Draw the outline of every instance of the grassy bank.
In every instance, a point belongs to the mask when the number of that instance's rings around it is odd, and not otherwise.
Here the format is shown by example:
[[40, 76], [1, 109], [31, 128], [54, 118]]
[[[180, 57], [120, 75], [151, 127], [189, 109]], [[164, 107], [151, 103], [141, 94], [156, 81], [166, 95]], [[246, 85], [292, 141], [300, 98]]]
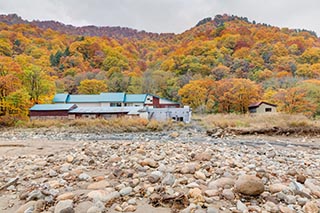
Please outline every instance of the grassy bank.
[[82, 132], [104, 132], [109, 133], [132, 132], [159, 131], [166, 130], [183, 125], [169, 121], [165, 122], [161, 122], [153, 120], [151, 121], [139, 118], [117, 118], [113, 119], [86, 119], [64, 120], [38, 120], [23, 122], [18, 122], [16, 125], [17, 128], [56, 128], [71, 129], [78, 130]]
[[207, 134], [211, 136], [222, 137], [230, 135], [255, 135], [259, 134], [264, 135], [283, 135], [290, 136], [288, 135], [301, 136], [316, 136], [320, 135], [320, 119], [311, 119], [303, 115], [296, 115], [280, 113], [275, 114], [247, 114], [243, 115], [233, 114], [226, 114], [204, 115], [195, 115], [194, 118], [199, 124], [207, 130]]
[[201, 115], [194, 115], [194, 120], [197, 120], [199, 123], [201, 125], [207, 129], [216, 128], [228, 128], [251, 129], [258, 129], [278, 127], [279, 128], [285, 128], [308, 127], [315, 127], [320, 126], [319, 120], [313, 120], [303, 115], [296, 115], [280, 113], [273, 114], [268, 114], [243, 114], [245, 115], [237, 114], [223, 114]]

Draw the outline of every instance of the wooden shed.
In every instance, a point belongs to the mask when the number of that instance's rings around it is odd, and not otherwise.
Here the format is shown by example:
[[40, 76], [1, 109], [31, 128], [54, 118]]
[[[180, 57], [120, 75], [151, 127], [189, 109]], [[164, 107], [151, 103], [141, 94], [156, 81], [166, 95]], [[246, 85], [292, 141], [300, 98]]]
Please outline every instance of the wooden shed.
[[250, 105], [249, 108], [249, 112], [252, 113], [274, 113], [278, 111], [276, 109], [277, 105], [269, 103], [262, 101], [261, 102], [255, 103]]

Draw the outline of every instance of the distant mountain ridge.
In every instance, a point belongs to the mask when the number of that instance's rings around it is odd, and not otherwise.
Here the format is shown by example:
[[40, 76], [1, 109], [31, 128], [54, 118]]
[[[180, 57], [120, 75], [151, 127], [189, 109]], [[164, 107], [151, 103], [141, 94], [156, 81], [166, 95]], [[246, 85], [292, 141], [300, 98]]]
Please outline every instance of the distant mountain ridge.
[[97, 36], [102, 37], [104, 36], [118, 39], [122, 38], [141, 39], [148, 37], [149, 38], [157, 40], [161, 37], [164, 38], [169, 38], [174, 36], [174, 33], [156, 33], [141, 31], [134, 29], [126, 27], [119, 27], [121, 26], [112, 27], [106, 26], [100, 27], [92, 25], [79, 27], [76, 27], [72, 25], [67, 25], [57, 21], [43, 21], [35, 20], [31, 21], [25, 20], [16, 14], [10, 14], [6, 15], [0, 15], [0, 22], [10, 25], [19, 24], [30, 24], [38, 27], [42, 29], [51, 29], [63, 33], [72, 35], [91, 36]]

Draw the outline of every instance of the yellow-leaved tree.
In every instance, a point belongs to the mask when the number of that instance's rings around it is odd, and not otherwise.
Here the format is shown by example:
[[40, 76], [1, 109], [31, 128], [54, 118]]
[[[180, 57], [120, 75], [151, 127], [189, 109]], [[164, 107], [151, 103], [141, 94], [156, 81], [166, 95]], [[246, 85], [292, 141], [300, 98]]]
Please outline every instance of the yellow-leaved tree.
[[211, 79], [198, 79], [200, 80], [195, 80], [191, 81], [180, 89], [178, 93], [181, 97], [181, 100], [183, 104], [189, 105], [193, 108], [196, 109], [200, 107], [204, 107], [206, 111], [211, 111], [213, 110], [214, 102], [214, 94], [215, 82]]
[[107, 92], [107, 86], [106, 82], [102, 80], [91, 79], [87, 79], [80, 82], [80, 86], [78, 88], [78, 93], [83, 94], [98, 94], [102, 92]]

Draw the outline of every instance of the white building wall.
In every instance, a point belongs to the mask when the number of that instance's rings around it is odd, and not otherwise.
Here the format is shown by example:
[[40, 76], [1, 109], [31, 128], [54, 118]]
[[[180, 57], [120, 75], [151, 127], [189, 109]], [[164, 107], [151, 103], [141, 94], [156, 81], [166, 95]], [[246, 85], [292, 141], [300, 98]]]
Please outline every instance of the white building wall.
[[75, 104], [79, 107], [100, 107], [101, 105], [101, 103], [76, 103], [70, 102], [71, 104]]
[[142, 107], [145, 105], [142, 103], [126, 103], [126, 106], [129, 107]]
[[268, 105], [264, 103], [262, 103], [256, 110], [257, 113], [269, 113], [267, 112], [266, 111], [267, 108], [271, 108], [271, 111], [272, 113], [277, 112], [276, 107]]
[[160, 104], [177, 104], [175, 102], [165, 99], [160, 98], [160, 102], [159, 100]]
[[153, 102], [153, 96], [149, 95], [147, 95], [146, 99], [145, 104], [152, 104]]
[[186, 123], [189, 123], [191, 120], [192, 110], [187, 106], [183, 107], [185, 108], [148, 108], [147, 110], [149, 119], [153, 119], [161, 121], [172, 120], [182, 121]]
[[148, 120], [148, 112], [141, 112], [139, 115], [139, 117], [144, 119]]
[[101, 103], [101, 107], [110, 107], [110, 103]]

